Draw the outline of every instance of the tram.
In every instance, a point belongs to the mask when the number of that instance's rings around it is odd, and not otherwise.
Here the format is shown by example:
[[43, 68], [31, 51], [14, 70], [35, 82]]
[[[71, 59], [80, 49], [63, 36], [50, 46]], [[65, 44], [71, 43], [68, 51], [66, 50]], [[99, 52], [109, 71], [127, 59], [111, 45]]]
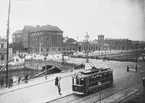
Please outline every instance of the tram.
[[102, 86], [107, 84], [111, 84], [112, 86], [113, 82], [113, 70], [110, 68], [99, 68], [101, 69], [93, 67], [92, 68], [92, 69], [82, 71], [75, 73], [74, 74], [72, 78], [72, 91], [76, 94], [83, 95], [87, 94], [92, 90], [95, 88], [99, 88], [100, 82]]

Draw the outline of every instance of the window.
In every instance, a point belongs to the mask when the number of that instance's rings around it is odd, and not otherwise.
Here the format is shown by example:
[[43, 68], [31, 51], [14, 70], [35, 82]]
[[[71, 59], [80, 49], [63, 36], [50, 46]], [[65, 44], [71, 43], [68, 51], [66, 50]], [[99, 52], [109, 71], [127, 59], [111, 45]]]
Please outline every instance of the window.
[[1, 49], [5, 48], [4, 47], [4, 43], [1, 43]]
[[49, 48], [47, 48], [46, 51], [49, 52]]
[[1, 55], [1, 59], [3, 62], [4, 58], [4, 55]]
[[84, 85], [85, 83], [85, 81], [82, 77], [80, 80], [80, 85]]
[[16, 59], [16, 62], [19, 62], [19, 59]]

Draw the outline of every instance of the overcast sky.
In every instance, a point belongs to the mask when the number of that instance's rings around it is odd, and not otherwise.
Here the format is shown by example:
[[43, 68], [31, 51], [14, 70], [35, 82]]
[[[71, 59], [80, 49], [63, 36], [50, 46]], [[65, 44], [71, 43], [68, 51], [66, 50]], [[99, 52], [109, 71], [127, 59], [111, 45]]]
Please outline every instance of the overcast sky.
[[[144, 29], [143, 14], [143, 0], [11, 0], [11, 5], [10, 26], [10, 37], [13, 32], [14, 32], [19, 29], [23, 29], [24, 25], [30, 25], [34, 26], [39, 25], [48, 25], [46, 24], [57, 26], [64, 31], [64, 36], [73, 37], [71, 38], [77, 39], [77, 35], [78, 36], [78, 40], [84, 40], [86, 33], [87, 32], [88, 32], [90, 36], [90, 40], [92, 40], [97, 39], [97, 35], [101, 34], [105, 35], [105, 38], [127, 38], [133, 40], [145, 40], [145, 34], [143, 33]], [[0, 0], [0, 36], [2, 37], [6, 36], [6, 27], [8, 11], [8, 0]]]

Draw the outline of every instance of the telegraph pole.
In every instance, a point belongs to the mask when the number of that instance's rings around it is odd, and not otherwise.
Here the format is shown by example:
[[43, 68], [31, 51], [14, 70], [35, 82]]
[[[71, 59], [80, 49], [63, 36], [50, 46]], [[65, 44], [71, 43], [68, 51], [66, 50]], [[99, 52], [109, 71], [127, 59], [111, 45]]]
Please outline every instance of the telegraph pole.
[[9, 0], [8, 14], [7, 28], [7, 43], [6, 56], [6, 87], [8, 87], [8, 61], [9, 57], [8, 59], [9, 53], [9, 28], [10, 16], [10, 12], [11, 0]]

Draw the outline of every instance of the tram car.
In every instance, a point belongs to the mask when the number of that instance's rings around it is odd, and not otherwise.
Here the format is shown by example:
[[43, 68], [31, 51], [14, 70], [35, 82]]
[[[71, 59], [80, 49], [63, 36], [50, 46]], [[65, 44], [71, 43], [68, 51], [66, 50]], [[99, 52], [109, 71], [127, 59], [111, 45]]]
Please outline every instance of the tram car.
[[113, 82], [113, 70], [110, 68], [104, 68], [96, 69], [98, 68], [94, 68], [92, 69], [86, 70], [75, 73], [72, 78], [72, 91], [76, 94], [83, 95], [87, 94], [92, 90], [95, 88], [99, 88], [99, 87], [101, 83], [101, 86], [108, 84], [111, 84], [112, 86]]

